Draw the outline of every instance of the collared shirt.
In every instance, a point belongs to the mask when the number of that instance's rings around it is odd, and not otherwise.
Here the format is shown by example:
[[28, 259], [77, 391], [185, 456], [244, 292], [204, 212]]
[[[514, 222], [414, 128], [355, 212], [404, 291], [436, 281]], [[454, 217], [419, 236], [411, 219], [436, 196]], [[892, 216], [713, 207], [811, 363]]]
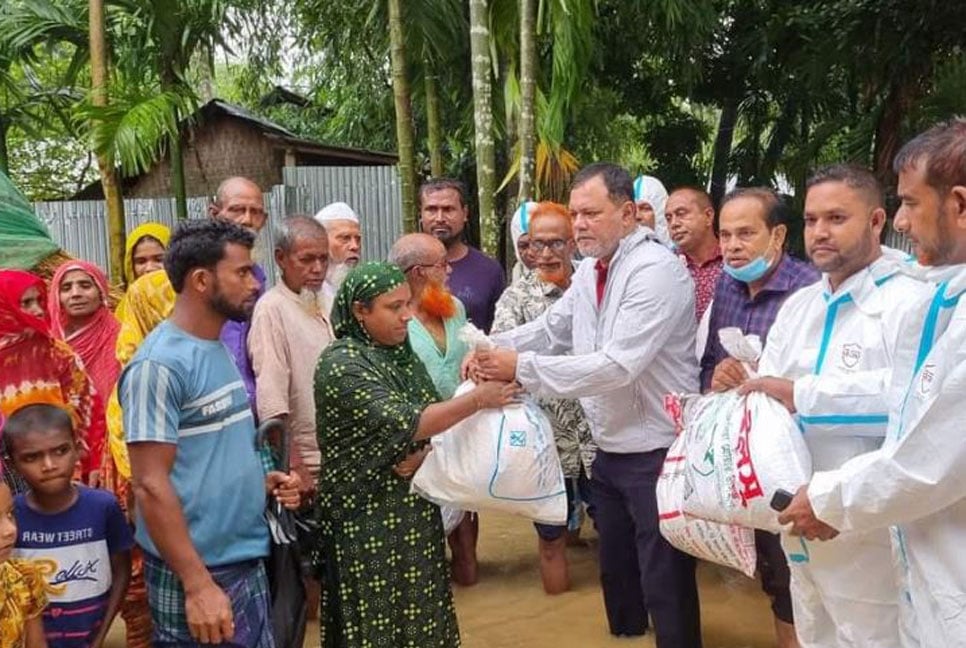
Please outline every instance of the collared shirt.
[[441, 349], [432, 334], [418, 318], [414, 316], [407, 323], [410, 347], [424, 365], [438, 393], [444, 401], [453, 397], [461, 382], [460, 374], [462, 362], [469, 349], [468, 344], [459, 338], [460, 331], [467, 322], [465, 308], [459, 300], [454, 298], [457, 309], [453, 316], [443, 320], [445, 339], [445, 348]]
[[763, 347], [767, 340], [767, 336], [780, 308], [788, 297], [802, 287], [812, 284], [819, 280], [821, 274], [811, 265], [783, 253], [778, 266], [754, 298], [749, 297], [748, 285], [722, 273], [718, 282], [711, 311], [707, 344], [701, 362], [701, 388], [706, 391], [710, 386], [714, 368], [728, 355], [720, 342], [718, 332], [724, 327], [739, 327], [745, 335], [753, 334], [760, 336]]
[[335, 339], [326, 311], [327, 301], [316, 314], [310, 313], [297, 294], [280, 281], [257, 302], [252, 318], [248, 344], [256, 379], [257, 411], [260, 421], [287, 415], [287, 424], [292, 436], [292, 446], [298, 451], [303, 463], [314, 477], [318, 472], [321, 458], [316, 435], [316, 413], [314, 397], [314, 371], [321, 352]]
[[[250, 329], [250, 320], [239, 322], [229, 320], [224, 324], [219, 338], [224, 343], [241, 375], [248, 398], [253, 412], [257, 412], [255, 376], [247, 349], [247, 340]], [[253, 268], [253, 274], [259, 283], [258, 298], [262, 296], [265, 291], [267, 277], [263, 269], [257, 263]]]
[[598, 260], [594, 265], [596, 276], [596, 302], [599, 309], [604, 295], [608, 273], [608, 267], [602, 260]]
[[[537, 400], [546, 413], [553, 429], [557, 449], [565, 477], [578, 477], [582, 466], [586, 475], [591, 475], [590, 469], [596, 450], [584, 412], [577, 399], [554, 399], [542, 398]], [[563, 295], [564, 291], [553, 283], [541, 281], [535, 272], [529, 272], [505, 290], [497, 303], [492, 333], [507, 331], [535, 320]]]
[[690, 273], [695, 285], [695, 305], [696, 319], [700, 321], [713, 298], [718, 280], [722, 272], [723, 258], [719, 250], [714, 258], [703, 263], [698, 263], [686, 254], [681, 254], [680, 257]]
[[697, 387], [697, 363], [693, 354], [696, 328], [693, 283], [683, 265], [647, 228], [638, 228], [623, 238], [609, 265], [602, 304], [597, 307], [595, 259], [585, 259], [574, 274], [571, 287], [536, 321], [492, 337], [497, 344], [518, 349], [517, 378], [525, 388], [541, 397], [579, 398], [598, 446], [604, 451], [618, 453], [640, 453], [669, 447], [675, 437], [674, 424], [664, 409], [664, 394], [693, 392]]

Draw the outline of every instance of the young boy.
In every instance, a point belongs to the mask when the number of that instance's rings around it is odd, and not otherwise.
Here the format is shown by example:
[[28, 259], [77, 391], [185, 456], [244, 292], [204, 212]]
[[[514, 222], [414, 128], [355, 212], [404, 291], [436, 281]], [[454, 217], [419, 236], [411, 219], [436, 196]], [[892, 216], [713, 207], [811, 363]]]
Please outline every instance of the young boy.
[[14, 506], [19, 528], [16, 543], [16, 555], [22, 558], [51, 562], [56, 566], [47, 579], [52, 591], [49, 604], [43, 616], [43, 624], [49, 648], [100, 648], [126, 591], [130, 577], [130, 550], [133, 544], [132, 533], [114, 496], [106, 491], [93, 490], [71, 482], [79, 455], [69, 414], [58, 406], [38, 404], [20, 408], [8, 420], [3, 430], [4, 441], [14, 466], [29, 487], [28, 493], [17, 495]]

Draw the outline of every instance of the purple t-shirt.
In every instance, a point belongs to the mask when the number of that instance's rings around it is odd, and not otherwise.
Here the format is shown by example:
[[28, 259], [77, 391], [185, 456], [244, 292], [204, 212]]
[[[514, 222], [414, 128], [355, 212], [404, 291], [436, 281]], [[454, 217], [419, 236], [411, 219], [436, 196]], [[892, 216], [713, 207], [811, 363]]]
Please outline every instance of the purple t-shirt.
[[468, 247], [469, 253], [461, 259], [450, 264], [452, 269], [448, 282], [450, 291], [464, 304], [468, 320], [485, 332], [489, 332], [494, 318], [495, 306], [505, 287], [505, 278], [503, 269], [498, 262], [472, 247]]
[[[224, 324], [219, 338], [227, 348], [236, 366], [241, 374], [253, 413], [257, 413], [255, 377], [247, 346], [247, 339], [250, 328], [250, 320], [239, 322], [229, 320]], [[263, 269], [256, 264], [253, 269], [253, 273], [260, 284], [258, 295], [259, 299], [264, 293], [266, 285], [266, 275]]]
[[112, 584], [110, 555], [130, 550], [134, 542], [130, 528], [113, 494], [77, 485], [78, 498], [68, 510], [55, 514], [46, 514], [32, 509], [22, 494], [15, 498], [14, 513], [18, 526], [15, 554], [19, 557], [37, 561], [50, 561], [52, 569], [47, 581], [54, 590], [49, 596], [49, 604], [42, 617], [48, 646], [52, 648], [83, 648], [89, 646], [104, 621]]

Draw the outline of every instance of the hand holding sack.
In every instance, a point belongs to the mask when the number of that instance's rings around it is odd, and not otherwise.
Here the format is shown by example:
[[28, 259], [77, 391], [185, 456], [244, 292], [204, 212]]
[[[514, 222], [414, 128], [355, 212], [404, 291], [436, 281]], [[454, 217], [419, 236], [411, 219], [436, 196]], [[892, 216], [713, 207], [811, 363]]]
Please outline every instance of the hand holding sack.
[[783, 530], [769, 501], [779, 488], [794, 493], [811, 477], [811, 459], [798, 426], [782, 404], [761, 392], [742, 396], [730, 391], [700, 397], [687, 409], [685, 425], [678, 438], [686, 480], [683, 512], [708, 520], [779, 532]]
[[[680, 432], [669, 449], [656, 488], [660, 533], [676, 548], [698, 558], [736, 569], [750, 577], [754, 577], [757, 557], [753, 530], [747, 527], [711, 521], [691, 516], [684, 511], [685, 501], [692, 491], [687, 461], [687, 445], [689, 437]], [[681, 426], [685, 399], [675, 396], [667, 396], [665, 406], [672, 418]]]
[[[550, 423], [534, 399], [524, 398], [521, 403], [494, 409], [481, 410], [431, 439], [432, 449], [412, 479], [413, 491], [441, 506], [467, 510], [493, 509], [523, 516], [541, 523], [559, 525], [566, 524], [567, 516], [566, 494], [563, 475]], [[466, 381], [457, 390], [455, 396], [459, 396], [474, 388], [472, 381]]]

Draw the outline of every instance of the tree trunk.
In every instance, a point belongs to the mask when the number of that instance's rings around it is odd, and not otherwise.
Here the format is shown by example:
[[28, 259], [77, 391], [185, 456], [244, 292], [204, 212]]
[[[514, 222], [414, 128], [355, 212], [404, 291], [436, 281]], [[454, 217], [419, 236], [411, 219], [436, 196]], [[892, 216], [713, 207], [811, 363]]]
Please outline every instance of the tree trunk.
[[919, 94], [914, 84], [896, 80], [891, 86], [876, 127], [873, 157], [873, 171], [883, 186], [888, 188], [896, 186], [896, 177], [892, 169], [892, 162], [900, 146], [902, 122], [910, 107], [917, 98]]
[[424, 62], [425, 68], [425, 83], [427, 126], [427, 135], [430, 159], [431, 175], [436, 178], [444, 175], [442, 135], [442, 127], [439, 104], [439, 97], [438, 82], [433, 63], [428, 59]]
[[730, 96], [723, 107], [719, 120], [718, 130], [714, 145], [713, 164], [709, 193], [716, 211], [719, 207], [727, 187], [729, 164], [734, 131], [738, 115], [738, 99]]
[[4, 119], [0, 118], [0, 171], [5, 175], [10, 176], [9, 160], [8, 143], [7, 144], [9, 128], [8, 122]]
[[[172, 191], [174, 195], [176, 216], [177, 220], [187, 220], [187, 201], [182, 141], [181, 140], [182, 132], [180, 126], [180, 120], [181, 116], [177, 108], [173, 108], [174, 113], [173, 118], [176, 130], [170, 139], [169, 154]], [[178, 92], [178, 87], [175, 71], [167, 61], [161, 61], [160, 82], [161, 90], [167, 92]]]
[[535, 154], [536, 141], [534, 124], [535, 120], [536, 57], [535, 40], [535, 0], [520, 0], [520, 67], [521, 103], [518, 139], [520, 150], [519, 184], [518, 189], [518, 204], [536, 197], [538, 193], [534, 186]]
[[792, 95], [785, 102], [778, 117], [773, 126], [770, 140], [757, 173], [758, 183], [770, 185], [775, 184], [775, 176], [785, 148], [793, 133], [798, 111], [799, 100], [797, 96]]
[[492, 130], [492, 91], [488, 0], [469, 0], [473, 98], [474, 108], [475, 140], [481, 246], [484, 252], [494, 257], [498, 255], [499, 228], [496, 222], [494, 207], [495, 177], [495, 154]]
[[[105, 200], [107, 215], [110, 276], [112, 283], [121, 284], [123, 280], [125, 229], [124, 203], [119, 184], [113, 156], [97, 155], [97, 161]], [[108, 78], [104, 8], [103, 0], [89, 0], [89, 31], [91, 64], [92, 104], [96, 106], [106, 106], [108, 102], [107, 82]]]
[[403, 224], [406, 232], [418, 232], [418, 223], [416, 203], [416, 172], [410, 84], [407, 73], [406, 55], [402, 21], [402, 4], [404, 0], [388, 0], [388, 4], [391, 64], [394, 100], [396, 117], [396, 131], [399, 162], [398, 166], [402, 198]]

